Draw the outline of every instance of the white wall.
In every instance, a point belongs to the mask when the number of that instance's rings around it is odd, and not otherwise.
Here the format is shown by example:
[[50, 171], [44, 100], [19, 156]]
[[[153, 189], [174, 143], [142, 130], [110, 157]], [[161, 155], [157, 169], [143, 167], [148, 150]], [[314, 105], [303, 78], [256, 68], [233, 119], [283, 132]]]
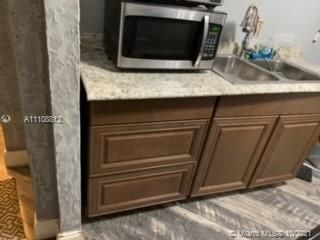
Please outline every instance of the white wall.
[[[265, 22], [262, 35], [262, 39], [278, 36], [286, 38], [292, 42], [303, 50], [307, 59], [320, 64], [320, 41], [318, 46], [315, 46], [311, 43], [315, 33], [320, 27], [320, 0], [309, 0], [305, 1], [297, 0], [225, 0], [225, 5], [216, 9], [226, 11], [228, 14], [228, 26], [233, 25], [232, 29], [236, 29], [235, 34], [230, 33], [227, 35], [234, 35], [237, 41], [241, 41], [243, 35], [239, 26], [247, 7], [253, 2], [257, 3], [260, 8], [262, 16]], [[108, 0], [80, 0], [81, 12], [81, 30], [88, 32], [103, 32], [104, 2]]]

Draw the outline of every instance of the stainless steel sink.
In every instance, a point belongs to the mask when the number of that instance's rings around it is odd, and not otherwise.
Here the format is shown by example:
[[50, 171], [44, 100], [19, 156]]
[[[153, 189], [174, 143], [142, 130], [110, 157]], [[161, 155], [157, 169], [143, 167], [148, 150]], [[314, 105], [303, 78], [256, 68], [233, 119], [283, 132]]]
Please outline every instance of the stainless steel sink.
[[281, 60], [276, 60], [272, 61], [266, 60], [256, 60], [251, 62], [258, 66], [276, 74], [281, 78], [293, 81], [300, 81], [304, 82], [309, 81], [320, 81], [320, 75], [317, 73], [315, 73], [310, 70], [296, 64]]
[[234, 55], [225, 55], [221, 56], [217, 56], [213, 69], [213, 71], [217, 73], [223, 77], [227, 80], [233, 83], [257, 83], [276, 82], [280, 82], [280, 77], [270, 72], [265, 69], [251, 63]]

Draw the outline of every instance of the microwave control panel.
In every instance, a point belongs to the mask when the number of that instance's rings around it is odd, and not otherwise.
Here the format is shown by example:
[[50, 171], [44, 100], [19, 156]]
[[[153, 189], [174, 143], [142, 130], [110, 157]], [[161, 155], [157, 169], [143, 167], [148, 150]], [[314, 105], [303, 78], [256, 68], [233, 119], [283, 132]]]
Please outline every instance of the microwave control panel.
[[206, 42], [205, 45], [202, 59], [205, 60], [210, 60], [214, 58], [216, 54], [219, 42], [222, 29], [222, 26], [220, 25], [214, 24], [210, 24]]

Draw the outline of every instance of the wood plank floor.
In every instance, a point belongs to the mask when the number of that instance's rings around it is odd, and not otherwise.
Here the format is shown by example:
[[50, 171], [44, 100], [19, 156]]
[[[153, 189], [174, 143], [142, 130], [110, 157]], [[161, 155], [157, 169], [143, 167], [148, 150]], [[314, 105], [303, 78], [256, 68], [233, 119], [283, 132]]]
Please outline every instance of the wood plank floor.
[[[143, 211], [136, 211], [121, 215], [90, 220], [85, 220], [83, 227], [87, 234], [94, 239], [99, 240], [197, 240], [215, 240], [246, 239], [239, 236], [232, 238], [230, 234], [234, 231], [247, 230], [257, 231], [264, 230], [310, 230], [320, 224], [320, 177], [319, 173], [315, 173], [312, 183], [308, 183], [298, 179], [290, 180], [285, 184], [226, 194], [207, 197], [172, 205], [150, 208]], [[266, 237], [255, 239], [271, 239]]]
[[27, 167], [21, 167], [17, 168], [7, 169], [5, 164], [4, 153], [5, 146], [4, 142], [3, 133], [0, 125], [0, 179], [6, 179], [11, 177], [15, 177], [17, 184], [18, 195], [20, 204], [21, 215], [24, 227], [26, 238], [30, 240], [36, 239], [34, 237], [34, 200], [32, 186], [32, 181], [29, 168]]

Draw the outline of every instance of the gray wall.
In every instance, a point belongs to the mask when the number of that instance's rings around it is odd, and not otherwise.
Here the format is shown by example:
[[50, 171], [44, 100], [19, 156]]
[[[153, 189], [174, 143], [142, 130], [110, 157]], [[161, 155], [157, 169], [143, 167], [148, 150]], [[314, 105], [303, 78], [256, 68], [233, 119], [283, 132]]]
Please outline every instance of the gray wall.
[[60, 218], [60, 232], [81, 231], [81, 195], [80, 180], [81, 180], [80, 161], [80, 72], [79, 68], [80, 64], [79, 10], [79, 0], [45, 0], [44, 3], [48, 57], [50, 88], [50, 93], [52, 108], [52, 113], [55, 117], [61, 115], [63, 118], [63, 124], [53, 124], [55, 148], [55, 156], [57, 175], [58, 194]]
[[1, 1], [0, 4], [0, 69], [0, 116], [3, 114], [7, 114], [11, 116], [11, 120], [9, 123], [3, 124], [6, 148], [8, 152], [9, 151], [25, 150], [25, 138], [22, 114], [20, 93], [19, 91], [17, 75], [16, 76], [15, 62], [13, 50], [11, 46], [10, 33], [9, 20], [9, 16], [7, 10], [7, 5], [6, 1]]
[[[320, 27], [320, 13], [319, 15], [320, 4], [320, 0], [310, 0], [302, 2], [301, 0], [255, 0], [225, 0], [225, 6], [216, 9], [227, 11], [229, 13], [228, 20], [228, 26], [233, 25], [236, 30], [235, 39], [240, 42], [243, 36], [239, 25], [247, 8], [251, 2], [257, 2], [260, 7], [262, 16], [265, 22], [262, 37], [262, 41], [274, 36], [278, 39], [282, 39], [281, 42], [288, 42], [301, 48], [305, 52], [305, 56], [309, 61], [320, 63], [320, 42], [318, 46], [314, 46], [311, 42], [315, 33]], [[81, 31], [88, 32], [103, 32], [104, 4], [105, 0], [80, 0], [81, 12]]]
[[6, 11], [10, 13], [11, 46], [13, 46], [16, 59], [16, 70], [19, 87], [21, 94], [23, 114], [35, 116], [51, 115], [63, 117], [63, 124], [25, 124], [27, 147], [31, 164], [36, 206], [36, 213], [38, 221], [60, 219], [60, 232], [80, 232], [81, 228], [80, 141], [80, 71], [79, 4], [79, 0], [22, 0], [7, 0]]
[[83, 32], [103, 33], [104, 19], [104, 5], [106, 0], [80, 0], [80, 30]]
[[[7, 0], [7, 11], [10, 15], [11, 44], [14, 48], [16, 63], [16, 70], [22, 102], [23, 115], [34, 116], [51, 115], [50, 87], [48, 70], [47, 55], [43, 9], [43, 0]], [[31, 172], [33, 180], [33, 188], [35, 195], [35, 204], [37, 219], [42, 220], [55, 219], [59, 218], [57, 192], [54, 149], [53, 132], [52, 126], [47, 124], [25, 124], [25, 129], [27, 148], [29, 156]]]

